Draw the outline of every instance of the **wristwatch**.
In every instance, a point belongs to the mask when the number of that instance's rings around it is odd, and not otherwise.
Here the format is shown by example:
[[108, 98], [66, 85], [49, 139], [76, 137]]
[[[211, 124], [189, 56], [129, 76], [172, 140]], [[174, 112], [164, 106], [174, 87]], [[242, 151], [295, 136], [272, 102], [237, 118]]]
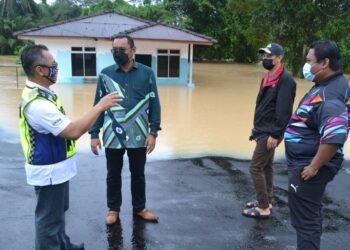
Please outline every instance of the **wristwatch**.
[[158, 135], [158, 133], [156, 132], [152, 132], [152, 130], [149, 134], [155, 137], [156, 139]]

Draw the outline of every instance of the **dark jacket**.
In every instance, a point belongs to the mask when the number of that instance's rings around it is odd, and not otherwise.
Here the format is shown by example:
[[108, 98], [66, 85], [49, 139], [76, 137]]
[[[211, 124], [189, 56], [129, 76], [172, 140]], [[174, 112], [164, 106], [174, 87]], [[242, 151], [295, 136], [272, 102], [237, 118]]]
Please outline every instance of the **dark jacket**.
[[277, 84], [272, 86], [263, 88], [263, 79], [262, 79], [259, 92], [257, 97], [254, 118], [254, 130], [257, 135], [261, 134], [265, 134], [277, 139], [282, 137], [285, 129], [291, 116], [292, 112], [296, 89], [296, 84], [293, 78], [290, 73], [285, 70], [284, 69], [281, 75]]

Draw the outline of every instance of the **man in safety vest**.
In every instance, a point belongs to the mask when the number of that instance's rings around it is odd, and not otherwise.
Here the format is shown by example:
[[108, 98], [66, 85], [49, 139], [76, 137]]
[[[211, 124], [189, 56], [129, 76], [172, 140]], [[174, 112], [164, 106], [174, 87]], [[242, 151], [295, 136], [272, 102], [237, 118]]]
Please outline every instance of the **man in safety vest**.
[[49, 87], [57, 81], [58, 66], [45, 45], [33, 45], [26, 48], [21, 55], [21, 60], [24, 71], [27, 76], [26, 84], [23, 90], [20, 108], [20, 132], [21, 142], [26, 161], [25, 166], [28, 184], [34, 186], [37, 199], [35, 214], [35, 246], [37, 250], [45, 250], [58, 249], [73, 250], [84, 249], [84, 244], [75, 245], [71, 243], [65, 232], [65, 213], [69, 206], [69, 180], [77, 174], [75, 159], [75, 141], [89, 129], [101, 113], [110, 107], [117, 106], [121, 98], [114, 92], [102, 98], [98, 104], [81, 118], [75, 121], [71, 122], [65, 114], [61, 103], [56, 95]]

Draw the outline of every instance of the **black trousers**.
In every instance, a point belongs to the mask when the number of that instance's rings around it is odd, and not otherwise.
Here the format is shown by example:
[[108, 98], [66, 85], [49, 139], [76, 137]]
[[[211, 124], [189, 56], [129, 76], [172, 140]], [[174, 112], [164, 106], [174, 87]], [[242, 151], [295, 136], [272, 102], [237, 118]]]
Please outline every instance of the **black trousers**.
[[35, 212], [35, 246], [36, 250], [70, 250], [72, 245], [69, 238], [65, 232], [65, 213], [69, 207], [69, 183], [68, 181], [64, 183], [56, 185], [40, 186], [34, 186], [37, 199], [37, 201]]
[[335, 176], [332, 172], [325, 167], [322, 167], [314, 177], [307, 181], [303, 180], [300, 175], [301, 171], [300, 169], [288, 169], [288, 202], [290, 210], [291, 222], [292, 226], [295, 228], [297, 235], [297, 250], [311, 250], [320, 249], [320, 240], [322, 233], [322, 207], [321, 200], [325, 191], [326, 186]]
[[114, 149], [106, 148], [105, 150], [107, 162], [107, 205], [110, 210], [119, 212], [122, 202], [122, 191], [121, 193], [122, 183], [121, 174], [123, 166], [123, 156], [127, 150], [129, 162], [129, 168], [131, 175], [131, 188], [132, 200], [133, 212], [136, 213], [142, 211], [145, 207], [146, 200], [145, 189], [145, 174], [144, 174], [146, 159], [146, 148], [138, 148], [118, 149]]

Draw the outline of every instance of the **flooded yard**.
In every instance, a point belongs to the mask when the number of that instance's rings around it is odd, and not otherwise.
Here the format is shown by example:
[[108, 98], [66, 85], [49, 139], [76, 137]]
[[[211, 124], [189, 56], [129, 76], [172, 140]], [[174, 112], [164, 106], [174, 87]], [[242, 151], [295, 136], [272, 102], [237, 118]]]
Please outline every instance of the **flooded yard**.
[[[207, 155], [216, 155], [229, 156], [242, 159], [250, 159], [255, 143], [248, 140], [252, 126], [255, 102], [260, 80], [264, 73], [263, 69], [256, 65], [198, 63], [194, 65], [194, 89], [186, 86], [166, 85], [158, 86], [162, 108], [162, 129], [157, 141], [157, 148], [152, 155], [156, 158], [164, 158], [185, 157]], [[20, 95], [25, 79], [23, 75], [19, 77], [19, 89], [16, 88], [15, 68], [0, 68], [0, 121], [2, 127], [18, 135], [18, 110]], [[68, 115], [72, 119], [78, 118], [92, 106], [95, 93], [95, 84], [74, 84], [58, 83], [52, 87], [57, 92], [61, 99]], [[311, 87], [311, 83], [297, 78], [297, 93], [295, 107], [307, 90]], [[81, 150], [89, 150], [89, 135], [84, 135], [79, 141], [78, 145]], [[14, 63], [14, 57], [0, 57], [0, 63]], [[284, 156], [284, 149], [282, 144], [276, 153], [279, 158]], [[349, 158], [349, 145], [348, 141], [345, 150], [345, 155]]]

